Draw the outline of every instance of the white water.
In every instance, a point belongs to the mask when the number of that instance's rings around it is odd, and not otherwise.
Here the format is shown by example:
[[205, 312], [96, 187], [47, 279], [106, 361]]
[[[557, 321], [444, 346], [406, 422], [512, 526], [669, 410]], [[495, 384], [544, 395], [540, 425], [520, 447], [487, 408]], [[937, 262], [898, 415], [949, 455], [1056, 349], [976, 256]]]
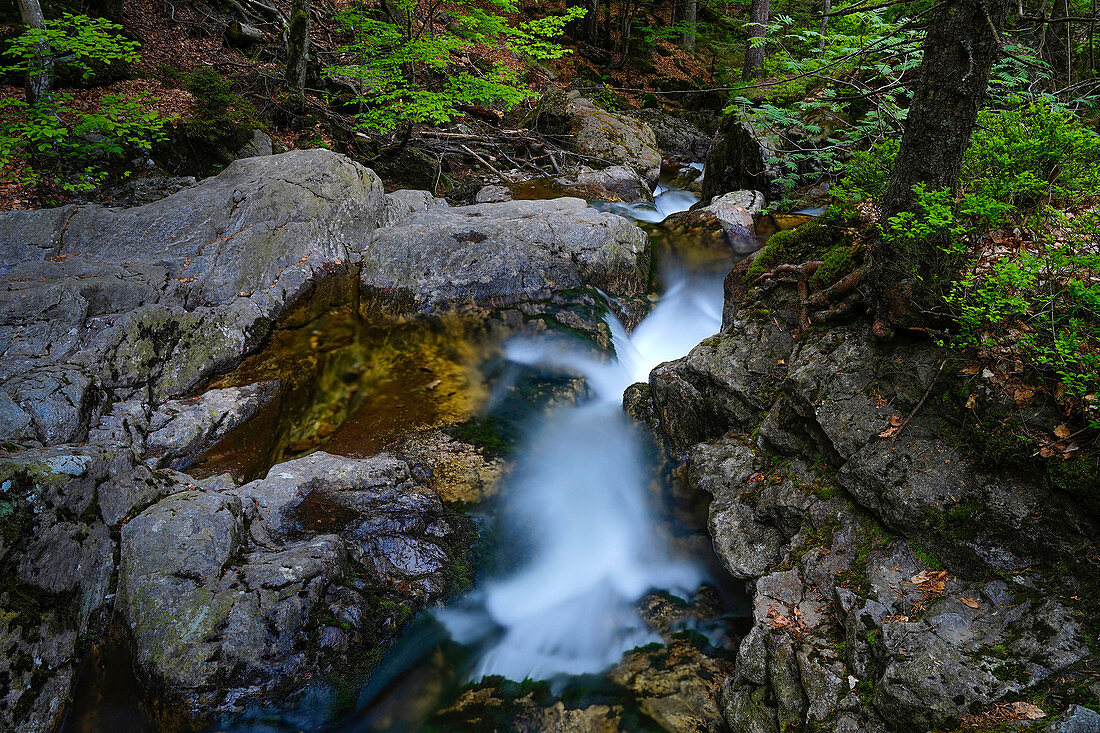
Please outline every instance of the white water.
[[[701, 568], [693, 560], [675, 556], [660, 537], [646, 491], [652, 474], [637, 429], [622, 412], [622, 391], [633, 382], [646, 380], [653, 366], [681, 356], [720, 327], [722, 292], [720, 278], [699, 279], [680, 273], [650, 315], [630, 335], [613, 316], [609, 316], [617, 358], [604, 361], [564, 339], [515, 340], [506, 345], [506, 354], [513, 362], [584, 376], [592, 397], [588, 402], [552, 412], [528, 438], [504, 491], [505, 546], [528, 550], [512, 574], [487, 582], [465, 602], [437, 614], [457, 643], [480, 646], [472, 676], [501, 675], [514, 681], [601, 672], [619, 661], [626, 650], [658, 639], [641, 620], [635, 603], [654, 588], [689, 595], [705, 577]], [[697, 199], [688, 193], [681, 210]]]

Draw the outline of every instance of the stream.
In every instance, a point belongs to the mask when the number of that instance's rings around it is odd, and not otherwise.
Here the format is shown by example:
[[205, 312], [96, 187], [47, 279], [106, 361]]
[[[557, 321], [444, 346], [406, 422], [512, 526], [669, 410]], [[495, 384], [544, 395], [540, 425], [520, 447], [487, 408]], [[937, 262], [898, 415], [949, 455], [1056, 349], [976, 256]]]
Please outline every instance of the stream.
[[[551, 695], [558, 698], [579, 685], [592, 700], [599, 699], [600, 676], [619, 663], [630, 650], [662, 642], [662, 635], [644, 618], [639, 604], [654, 593], [693, 599], [704, 583], [712, 583], [712, 557], [703, 557], [670, 538], [667, 485], [653, 491], [656, 459], [640, 428], [622, 410], [623, 391], [632, 384], [647, 380], [652, 367], [685, 354], [698, 342], [720, 330], [723, 278], [729, 264], [698, 273], [666, 256], [661, 273], [664, 291], [649, 315], [630, 333], [611, 312], [605, 317], [613, 337], [614, 356], [608, 357], [565, 337], [514, 337], [503, 346], [511, 370], [582, 376], [587, 390], [575, 405], [560, 406], [530, 420], [501, 493], [494, 528], [495, 543], [493, 569], [469, 594], [415, 621], [360, 694], [358, 712], [338, 728], [342, 731], [470, 729], [444, 717], [428, 722], [463, 689], [488, 680], [545, 681]], [[647, 226], [698, 202], [697, 194], [658, 185], [653, 204], [594, 204]], [[694, 619], [679, 624], [719, 645], [726, 631], [723, 618]]]
[[[319, 682], [285, 706], [256, 706], [231, 719], [215, 721], [215, 730], [253, 733], [302, 730], [365, 731], [473, 730], [520, 728], [652, 730], [658, 726], [623, 680], [662, 669], [673, 647], [683, 669], [697, 670], [700, 685], [717, 684], [716, 665], [729, 664], [746, 611], [743, 590], [723, 585], [697, 497], [676, 496], [677, 476], [662, 473], [662, 448], [623, 410], [623, 390], [647, 379], [654, 366], [679, 357], [720, 329], [724, 275], [738, 256], [689, 264], [682, 242], [670, 247], [661, 220], [698, 202], [698, 195], [662, 184], [654, 191], [654, 204], [593, 202], [592, 206], [630, 218], [652, 235], [660, 294], [647, 316], [630, 332], [608, 306], [604, 321], [611, 334], [612, 354], [600, 350], [590, 341], [566, 335], [513, 336], [498, 346], [493, 363], [474, 367], [470, 349], [442, 332], [426, 337], [416, 330], [361, 336], [343, 333], [339, 314], [333, 315], [336, 331], [310, 337], [332, 345], [332, 351], [316, 351], [290, 340], [280, 348], [295, 361], [244, 362], [237, 377], [246, 384], [300, 372], [301, 386], [291, 388], [286, 402], [302, 412], [301, 425], [318, 422], [303, 406], [319, 375], [331, 373], [337, 387], [379, 396], [332, 419], [342, 421], [319, 447], [346, 455], [370, 455], [401, 432], [475, 410], [486, 419], [504, 419], [516, 434], [507, 469], [496, 496], [470, 500], [466, 511], [482, 535], [472, 589], [443, 606], [424, 610], [411, 620], [362, 688], [353, 680]], [[92, 730], [109, 721], [126, 730], [155, 730], [140, 701], [121, 640], [104, 648], [91, 667], [101, 676], [78, 685], [67, 731]], [[209, 475], [232, 469], [245, 478], [262, 474], [271, 463], [318, 448], [317, 438], [305, 439], [291, 423], [279, 433], [238, 431], [211, 453], [212, 466], [197, 465]], [[550, 403], [516, 387], [525, 383], [571, 385]], [[442, 400], [441, 378], [451, 397], [445, 405], [424, 405], [409, 396]], [[400, 390], [386, 395], [371, 385], [380, 380]], [[611, 709], [613, 722], [586, 719]], [[304, 369], [298, 353], [315, 353]], [[548, 710], [566, 717], [553, 720], [540, 718]], [[336, 376], [357, 373], [358, 382]], [[359, 363], [369, 353], [369, 369]], [[426, 389], [417, 385], [436, 376]]]

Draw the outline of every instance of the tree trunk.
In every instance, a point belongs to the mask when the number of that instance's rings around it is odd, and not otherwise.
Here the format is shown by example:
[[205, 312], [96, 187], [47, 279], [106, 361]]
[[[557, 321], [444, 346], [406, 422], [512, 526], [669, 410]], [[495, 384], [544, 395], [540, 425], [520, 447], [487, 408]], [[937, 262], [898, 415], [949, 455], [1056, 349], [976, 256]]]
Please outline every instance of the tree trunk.
[[831, 4], [831, 0], [824, 0], [823, 11], [820, 27], [820, 35], [818, 49], [818, 56], [824, 56], [826, 47], [828, 23]]
[[[930, 190], [956, 190], [962, 162], [978, 114], [986, 95], [991, 66], [1001, 53], [1001, 30], [1007, 17], [1009, 0], [945, 0], [934, 12], [929, 21], [911, 103], [897, 158], [880, 205], [880, 219], [883, 225], [899, 213], [914, 210], [914, 185], [923, 184]], [[884, 236], [873, 246], [867, 269], [867, 296], [880, 320], [893, 325], [914, 325], [920, 321], [919, 312], [935, 300], [938, 279], [951, 275], [938, 241], [903, 246]]]
[[750, 12], [750, 22], [748, 28], [748, 37], [745, 54], [744, 64], [741, 77], [745, 81], [756, 79], [762, 68], [765, 55], [765, 50], [763, 42], [754, 43], [754, 39], [764, 39], [766, 34], [766, 25], [769, 19], [769, 0], [752, 0]]
[[286, 71], [286, 81], [291, 90], [302, 96], [305, 88], [309, 56], [311, 17], [310, 19], [311, 0], [294, 0], [288, 28], [288, 57]]
[[698, 0], [681, 0], [678, 4], [681, 9], [681, 15], [680, 20], [686, 25], [681, 37], [680, 47], [687, 52], [694, 53], [696, 46], [696, 28], [698, 9]]
[[[40, 100], [49, 98], [52, 84], [53, 59], [51, 50], [48, 42], [44, 41], [35, 49], [36, 53], [29, 66], [25, 81], [25, 91], [27, 102], [33, 104]], [[20, 13], [24, 25], [29, 29], [45, 30], [45, 25], [44, 15], [39, 0], [19, 0]]]

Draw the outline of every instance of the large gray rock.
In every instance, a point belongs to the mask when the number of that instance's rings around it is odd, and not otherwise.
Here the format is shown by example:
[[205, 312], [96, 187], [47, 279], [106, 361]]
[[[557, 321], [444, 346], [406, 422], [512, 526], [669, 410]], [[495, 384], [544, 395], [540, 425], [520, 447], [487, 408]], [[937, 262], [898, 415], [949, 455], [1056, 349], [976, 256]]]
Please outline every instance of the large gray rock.
[[362, 284], [370, 290], [407, 294], [419, 309], [431, 310], [463, 303], [493, 304], [546, 299], [554, 291], [593, 286], [623, 295], [643, 294], [648, 282], [649, 256], [647, 236], [626, 219], [590, 209], [582, 199], [563, 198], [544, 201], [514, 201], [458, 207], [429, 209], [416, 214], [405, 224], [376, 231], [363, 251]]
[[609, 112], [597, 106], [593, 101], [574, 92], [566, 94], [554, 90], [543, 99], [537, 112], [536, 124], [552, 133], [570, 135], [566, 142], [577, 151], [603, 160], [612, 164], [623, 164], [632, 168], [642, 176], [650, 187], [656, 184], [660, 174], [661, 156], [652, 127], [639, 119], [621, 114]]
[[572, 176], [564, 176], [553, 179], [553, 184], [562, 190], [564, 195], [594, 200], [630, 203], [652, 201], [652, 185], [635, 170], [627, 165], [617, 165], [598, 170], [584, 170]]
[[[976, 463], [943, 437], [942, 416], [925, 396], [942, 370], [958, 368], [932, 343], [885, 348], [874, 341], [865, 322], [792, 336], [795, 313], [785, 297], [767, 295], [682, 359], [659, 366], [651, 372], [649, 390], [658, 429], [687, 460], [686, 481], [711, 495], [709, 527], [717, 556], [734, 577], [753, 579], [754, 626], [739, 648], [736, 673], [722, 697], [731, 729], [773, 731], [796, 725], [831, 731], [894, 730], [915, 733], [957, 725], [964, 715], [1026, 697], [1040, 686], [1055, 685], [1089, 654], [1087, 618], [1079, 608], [1090, 569], [1087, 511], [1031, 476]], [[914, 416], [896, 438], [886, 428], [912, 412]]]
[[[335, 654], [357, 646], [378, 646], [396, 629], [399, 606], [417, 607], [447, 590], [454, 555], [466, 549], [456, 542], [459, 535], [437, 496], [412, 478], [408, 464], [385, 454], [369, 459], [347, 459], [320, 452], [273, 467], [266, 477], [234, 489], [186, 491], [161, 500], [122, 526], [119, 604], [135, 645], [136, 663], [142, 678], [173, 698], [185, 700], [196, 712], [237, 711], [245, 697], [297, 690], [336, 661]], [[392, 613], [377, 606], [381, 598], [390, 599]], [[322, 640], [318, 645], [301, 644], [303, 639]]]
[[0, 386], [31, 419], [37, 440], [47, 444], [81, 440], [110, 402], [141, 390], [158, 400], [186, 392], [217, 369], [229, 366], [264, 337], [272, 321], [327, 273], [346, 271], [358, 248], [378, 222], [383, 206], [381, 183], [369, 170], [322, 149], [237, 161], [218, 176], [154, 203], [126, 210], [88, 206], [45, 212], [0, 213], [0, 243], [8, 254], [10, 240], [21, 227], [34, 226], [42, 245], [11, 252], [0, 297]]
[[705, 132], [691, 122], [666, 110], [643, 110], [639, 115], [653, 129], [657, 144], [664, 157], [686, 162], [700, 162], [704, 161], [711, 145], [711, 135]]

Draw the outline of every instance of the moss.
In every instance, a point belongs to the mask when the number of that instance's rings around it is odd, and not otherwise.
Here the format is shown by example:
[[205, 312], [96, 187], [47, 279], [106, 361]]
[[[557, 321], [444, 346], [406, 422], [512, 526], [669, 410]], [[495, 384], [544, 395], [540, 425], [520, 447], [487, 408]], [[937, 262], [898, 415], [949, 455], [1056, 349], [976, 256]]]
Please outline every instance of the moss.
[[842, 278], [853, 270], [862, 254], [862, 245], [857, 243], [839, 242], [831, 247], [822, 258], [823, 265], [810, 277], [809, 282], [811, 288], [821, 289], [829, 286]]
[[770, 238], [762, 251], [757, 255], [745, 276], [746, 282], [750, 284], [763, 274], [784, 263], [796, 264], [818, 258], [826, 253], [835, 243], [839, 232], [820, 221], [814, 221], [797, 228], [778, 232]]
[[916, 559], [929, 569], [934, 570], [939, 570], [943, 569], [942, 561], [933, 553], [927, 549], [911, 540], [908, 543], [910, 549]]
[[892, 540], [893, 536], [873, 518], [865, 516], [857, 535], [853, 540], [854, 557], [848, 569], [838, 576], [839, 583], [863, 595], [869, 590], [869, 584], [867, 569], [872, 555], [882, 549]]

